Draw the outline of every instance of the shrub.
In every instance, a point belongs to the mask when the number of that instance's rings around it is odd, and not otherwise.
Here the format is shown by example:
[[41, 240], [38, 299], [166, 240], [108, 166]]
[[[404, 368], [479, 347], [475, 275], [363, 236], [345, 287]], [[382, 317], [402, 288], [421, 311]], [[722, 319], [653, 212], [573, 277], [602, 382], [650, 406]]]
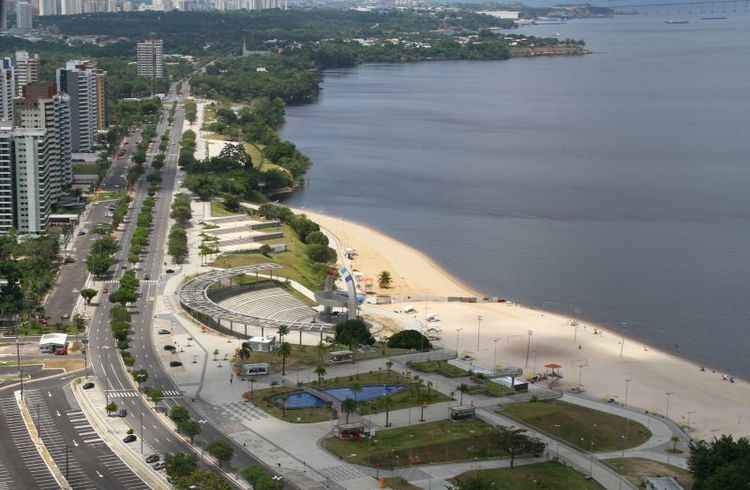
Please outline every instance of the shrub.
[[421, 333], [415, 330], [404, 330], [397, 333], [388, 339], [388, 347], [393, 348], [415, 349], [421, 351], [431, 350], [431, 345], [428, 339]]

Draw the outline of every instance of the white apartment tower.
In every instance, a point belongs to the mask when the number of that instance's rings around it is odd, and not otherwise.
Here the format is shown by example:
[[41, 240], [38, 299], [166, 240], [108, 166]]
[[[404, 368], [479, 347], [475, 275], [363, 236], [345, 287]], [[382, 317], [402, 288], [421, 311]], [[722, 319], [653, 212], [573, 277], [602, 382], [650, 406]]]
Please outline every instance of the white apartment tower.
[[144, 41], [137, 43], [137, 75], [146, 78], [155, 78], [160, 79], [164, 77], [163, 50], [163, 41], [160, 39], [148, 39]]
[[17, 29], [20, 31], [29, 31], [33, 29], [33, 15], [31, 2], [26, 0], [17, 0], [16, 5], [16, 17]]
[[15, 87], [15, 94], [21, 96], [23, 87], [27, 84], [35, 82], [39, 80], [40, 59], [38, 54], [30, 54], [26, 51], [16, 51], [15, 56], [15, 76], [16, 80]]
[[0, 234], [4, 234], [14, 228], [21, 234], [40, 234], [46, 231], [52, 203], [49, 182], [49, 155], [51, 150], [45, 129], [14, 128], [10, 123], [2, 123], [0, 127]]
[[73, 60], [66, 62], [65, 67], [57, 70], [57, 91], [68, 94], [70, 98], [71, 140], [71, 149], [73, 153], [90, 153], [95, 151], [96, 134], [106, 114], [99, 115], [100, 109], [104, 110], [99, 99], [106, 98], [106, 94], [98, 94], [106, 86], [101, 79], [102, 73], [95, 69], [92, 63], [85, 61]]
[[41, 16], [60, 15], [60, 10], [58, 6], [58, 0], [38, 0], [38, 7], [39, 15]]
[[68, 188], [72, 182], [71, 145], [70, 98], [67, 94], [58, 94], [53, 82], [38, 82], [24, 86], [23, 96], [15, 99], [15, 120], [17, 128], [38, 129], [45, 129], [48, 144], [50, 148], [48, 161], [50, 198], [53, 202], [57, 202], [61, 197], [64, 189]]

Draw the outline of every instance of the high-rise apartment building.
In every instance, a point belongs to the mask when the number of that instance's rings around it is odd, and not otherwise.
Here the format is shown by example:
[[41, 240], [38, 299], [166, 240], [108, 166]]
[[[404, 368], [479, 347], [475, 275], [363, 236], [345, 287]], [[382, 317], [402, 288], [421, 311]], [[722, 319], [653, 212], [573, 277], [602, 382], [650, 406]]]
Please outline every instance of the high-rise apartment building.
[[64, 67], [57, 70], [57, 91], [69, 94], [70, 100], [71, 140], [72, 153], [90, 153], [95, 151], [96, 131], [108, 128], [107, 84], [106, 79], [106, 72], [96, 69], [94, 63], [90, 61], [71, 60], [67, 62]]
[[15, 76], [16, 80], [15, 87], [15, 91], [16, 95], [21, 95], [23, 87], [27, 84], [35, 82], [39, 80], [40, 60], [38, 54], [30, 54], [26, 51], [16, 51], [15, 56]]
[[163, 78], [164, 74], [163, 55], [163, 41], [160, 39], [149, 39], [137, 43], [137, 74], [142, 77], [149, 78]]
[[8, 26], [7, 22], [8, 16], [9, 0], [0, 0], [0, 32], [5, 32], [8, 30]]
[[59, 94], [53, 82], [36, 82], [25, 86], [21, 97], [17, 97], [15, 101], [15, 122], [17, 128], [38, 129], [45, 129], [48, 144], [50, 148], [48, 163], [49, 169], [49, 178], [50, 198], [54, 203], [61, 198], [64, 189], [70, 186], [72, 181], [71, 145], [70, 97], [66, 94]]
[[32, 5], [30, 1], [22, 0], [16, 0], [16, 19], [17, 29], [20, 31], [29, 31], [33, 29], [33, 18]]
[[51, 148], [45, 129], [31, 129], [14, 127], [9, 123], [2, 123], [0, 127], [0, 234], [6, 233], [12, 228], [23, 234], [40, 234], [46, 231], [47, 225], [52, 204], [49, 182], [49, 157]]
[[14, 162], [13, 127], [11, 122], [7, 121], [0, 121], [0, 235], [4, 235], [14, 228], [15, 220], [14, 191], [13, 173]]
[[61, 15], [77, 15], [83, 13], [83, 9], [82, 0], [61, 0]]
[[15, 68], [12, 58], [2, 58], [0, 61], [0, 121], [13, 121], [13, 100], [15, 97], [15, 90], [16, 86], [15, 77]]
[[38, 0], [38, 10], [40, 16], [59, 15], [60, 11], [59, 0]]

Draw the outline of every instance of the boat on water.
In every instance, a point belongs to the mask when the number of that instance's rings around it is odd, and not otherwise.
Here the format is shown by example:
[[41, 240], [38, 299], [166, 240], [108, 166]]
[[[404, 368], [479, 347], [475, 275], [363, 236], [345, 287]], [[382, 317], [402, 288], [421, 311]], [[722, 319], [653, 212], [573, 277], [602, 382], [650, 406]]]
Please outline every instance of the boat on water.
[[562, 25], [567, 23], [565, 19], [561, 18], [549, 17], [539, 17], [533, 20], [533, 25]]
[[665, 24], [674, 25], [678, 25], [689, 24], [689, 20], [665, 20], [664, 22]]
[[714, 20], [728, 20], [728, 17], [724, 16], [717, 16], [713, 17], [702, 17], [701, 20], [713, 21]]

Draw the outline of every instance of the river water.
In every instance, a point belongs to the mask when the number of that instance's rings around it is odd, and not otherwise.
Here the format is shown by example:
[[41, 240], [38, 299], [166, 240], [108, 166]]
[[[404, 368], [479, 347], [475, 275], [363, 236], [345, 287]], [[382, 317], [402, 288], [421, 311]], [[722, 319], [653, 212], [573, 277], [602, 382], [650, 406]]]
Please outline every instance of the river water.
[[305, 189], [289, 202], [371, 225], [429, 254], [457, 276], [486, 293], [596, 321], [660, 347], [745, 376], [750, 376], [750, 67], [750, 17], [733, 17], [725, 21], [693, 21], [686, 25], [665, 25], [661, 17], [631, 16], [525, 28], [517, 32], [585, 39], [595, 54], [586, 57], [522, 59], [499, 62], [442, 62], [396, 65], [371, 65], [326, 73], [319, 103], [289, 109], [285, 134], [315, 161]]

